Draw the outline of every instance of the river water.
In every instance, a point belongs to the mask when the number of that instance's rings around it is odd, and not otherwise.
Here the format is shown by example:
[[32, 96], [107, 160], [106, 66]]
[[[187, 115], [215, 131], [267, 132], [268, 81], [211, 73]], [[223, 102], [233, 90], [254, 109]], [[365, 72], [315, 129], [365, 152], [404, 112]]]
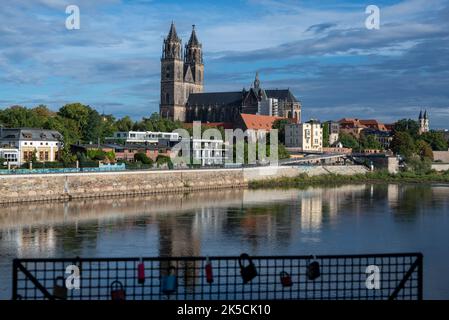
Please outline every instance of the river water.
[[337, 187], [278, 190], [221, 190], [211, 192], [78, 201], [66, 203], [39, 203], [15, 205], [0, 208], [0, 299], [10, 299], [11, 293], [12, 259], [18, 257], [102, 257], [175, 256], [236, 255], [245, 252], [255, 255], [291, 255], [422, 252], [424, 256], [424, 298], [449, 299], [449, 185], [391, 185], [349, 185]]

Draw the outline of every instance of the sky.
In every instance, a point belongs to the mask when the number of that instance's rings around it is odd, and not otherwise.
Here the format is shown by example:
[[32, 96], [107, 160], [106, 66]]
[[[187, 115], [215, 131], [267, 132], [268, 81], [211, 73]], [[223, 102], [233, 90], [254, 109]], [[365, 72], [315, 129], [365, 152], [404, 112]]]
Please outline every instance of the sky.
[[[0, 0], [0, 109], [16, 104], [31, 107], [44, 104], [55, 110], [67, 103], [76, 102], [87, 104], [101, 112], [121, 117], [128, 115], [137, 120], [159, 110], [160, 59], [163, 38], [167, 35], [171, 21], [175, 22], [178, 33], [185, 44], [195, 23], [198, 37], [203, 45], [205, 69], [205, 92], [239, 91], [250, 86], [257, 71], [263, 88], [289, 88], [301, 102], [303, 107], [303, 119], [337, 120], [344, 117], [374, 118], [387, 123], [403, 118], [417, 118], [420, 109], [428, 109], [431, 128], [449, 128], [449, 0], [419, 0], [323, 1], [265, 0], [217, 1], [173, 0]], [[68, 30], [65, 25], [67, 5], [78, 5], [80, 12], [80, 30]], [[364, 26], [368, 15], [365, 10], [368, 5], [377, 5], [380, 10], [380, 29], [369, 30]]]

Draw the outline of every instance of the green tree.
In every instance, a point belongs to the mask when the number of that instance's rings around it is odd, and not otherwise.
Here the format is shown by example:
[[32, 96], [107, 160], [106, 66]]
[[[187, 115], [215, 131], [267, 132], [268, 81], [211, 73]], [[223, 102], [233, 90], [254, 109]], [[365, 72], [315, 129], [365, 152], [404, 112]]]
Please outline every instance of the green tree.
[[329, 124], [330, 123], [327, 122], [323, 123], [323, 147], [329, 147]]
[[434, 131], [430, 131], [430, 132], [423, 133], [419, 138], [429, 144], [432, 150], [439, 151], [447, 151], [448, 149], [448, 141], [445, 140], [443, 133]]
[[360, 141], [361, 148], [366, 149], [378, 150], [382, 150], [382, 146], [380, 142], [376, 139], [374, 135], [366, 135], [362, 133], [360, 136], [359, 143]]
[[71, 104], [67, 104], [60, 108], [58, 112], [58, 115], [64, 118], [72, 120], [76, 122], [78, 129], [79, 133], [84, 133], [89, 120], [90, 111], [93, 110], [88, 106], [84, 105], [80, 103], [73, 103]]
[[428, 174], [431, 170], [431, 160], [428, 158], [423, 158], [423, 159], [419, 156], [415, 154], [412, 154], [407, 160], [406, 164], [406, 168], [410, 171], [412, 171], [418, 174]]
[[423, 160], [426, 158], [431, 160], [432, 162], [433, 160], [433, 152], [431, 146], [426, 141], [422, 140], [418, 140], [417, 142], [416, 140], [416, 148], [415, 148], [417, 153]]
[[339, 140], [343, 145], [346, 148], [352, 148], [355, 152], [355, 150], [359, 150], [360, 146], [358, 140], [353, 136], [352, 135], [342, 131], [339, 134]]
[[410, 119], [401, 119], [395, 123], [393, 127], [393, 131], [394, 133], [399, 132], [406, 132], [414, 139], [418, 138], [419, 132], [419, 125], [417, 121]]
[[285, 119], [278, 119], [273, 122], [272, 128], [278, 130], [278, 139], [280, 143], [285, 143], [285, 126], [290, 123], [289, 120]]
[[141, 162], [143, 164], [149, 164], [149, 165], [153, 164], [152, 158], [151, 160], [145, 153], [141, 152], [134, 154], [134, 160], [137, 161]]
[[399, 132], [395, 132], [391, 143], [390, 146], [391, 149], [394, 153], [399, 154], [406, 158], [409, 158], [415, 151], [415, 145], [414, 141], [412, 137], [408, 132], [402, 131], [397, 131]]
[[102, 135], [103, 131], [102, 124], [103, 126], [102, 118], [99, 113], [95, 110], [93, 109], [89, 109], [87, 119], [85, 124], [82, 128], [82, 136], [84, 141], [87, 142], [93, 142], [95, 143], [102, 140]]
[[134, 121], [128, 116], [126, 116], [122, 118], [118, 120], [117, 120], [115, 124], [117, 131], [128, 132], [126, 131], [131, 131], [134, 125]]

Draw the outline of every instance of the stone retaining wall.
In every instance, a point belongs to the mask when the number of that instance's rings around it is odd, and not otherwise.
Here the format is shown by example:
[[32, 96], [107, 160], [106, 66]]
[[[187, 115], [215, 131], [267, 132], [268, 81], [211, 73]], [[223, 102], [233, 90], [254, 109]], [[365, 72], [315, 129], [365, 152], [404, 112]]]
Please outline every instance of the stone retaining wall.
[[324, 167], [304, 167], [273, 167], [233, 169], [190, 170], [168, 171], [138, 171], [91, 173], [49, 174], [18, 175], [0, 176], [0, 203], [5, 203], [58, 200], [63, 201], [81, 198], [92, 198], [114, 196], [154, 194], [172, 192], [188, 192], [198, 190], [206, 190], [226, 188], [238, 188], [245, 187], [251, 181], [284, 176], [292, 177], [302, 173], [307, 173], [311, 175], [328, 173], [353, 174], [367, 171], [363, 166], [352, 166], [338, 167], [334, 166]]

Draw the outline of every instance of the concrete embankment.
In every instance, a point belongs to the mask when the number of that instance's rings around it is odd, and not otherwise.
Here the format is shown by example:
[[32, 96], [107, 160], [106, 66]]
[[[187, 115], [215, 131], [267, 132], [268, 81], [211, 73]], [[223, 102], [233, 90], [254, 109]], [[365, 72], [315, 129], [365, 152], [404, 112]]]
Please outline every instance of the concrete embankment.
[[93, 173], [47, 174], [17, 175], [0, 176], [0, 203], [9, 203], [58, 200], [63, 201], [81, 198], [92, 198], [116, 196], [125, 196], [179, 192], [188, 192], [198, 190], [206, 190], [226, 188], [236, 188], [247, 187], [248, 182], [285, 176], [294, 177], [301, 173], [306, 173], [310, 175], [314, 175], [334, 173], [339, 174], [353, 174], [366, 172], [366, 168], [359, 166], [302, 166], [300, 167], [270, 167], [235, 169], [213, 169], [191, 170], [161, 171], [136, 171]]

